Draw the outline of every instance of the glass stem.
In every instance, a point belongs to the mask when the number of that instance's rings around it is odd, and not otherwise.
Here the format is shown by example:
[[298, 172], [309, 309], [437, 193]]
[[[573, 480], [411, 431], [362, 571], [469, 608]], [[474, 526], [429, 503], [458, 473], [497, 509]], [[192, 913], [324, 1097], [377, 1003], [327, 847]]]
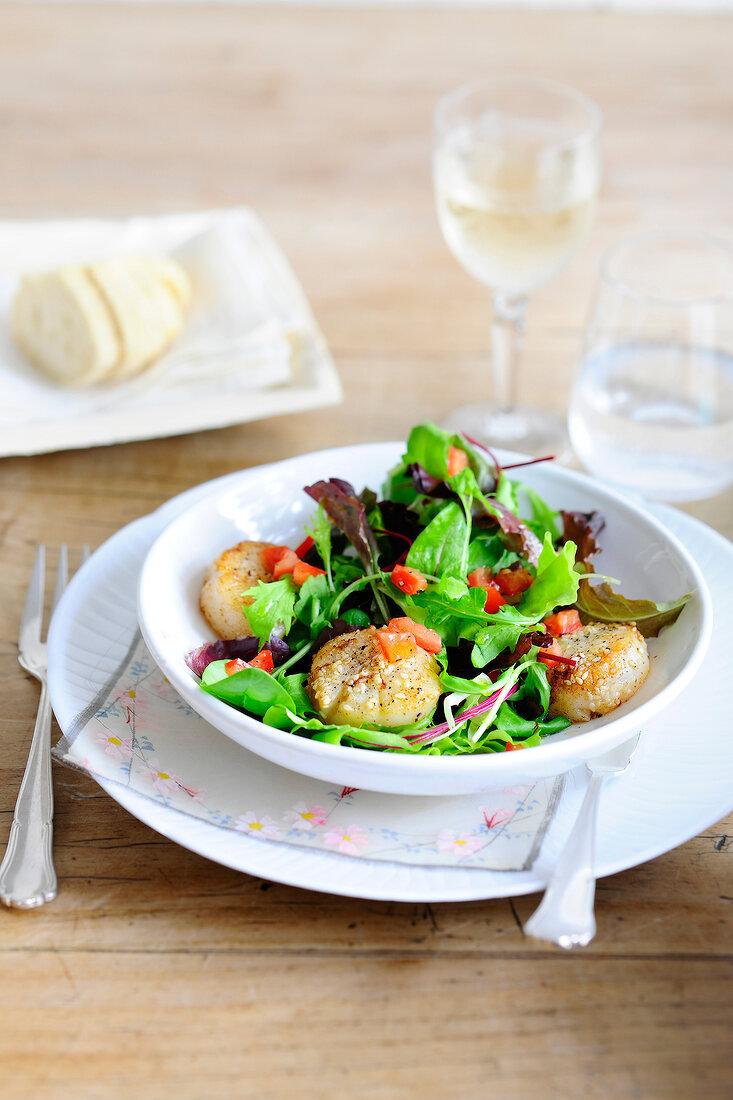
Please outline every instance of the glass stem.
[[528, 303], [527, 297], [496, 291], [492, 299], [494, 314], [492, 325], [492, 367], [494, 399], [503, 412], [509, 412], [516, 407], [516, 397], [518, 385], [519, 363], [524, 344], [525, 316]]

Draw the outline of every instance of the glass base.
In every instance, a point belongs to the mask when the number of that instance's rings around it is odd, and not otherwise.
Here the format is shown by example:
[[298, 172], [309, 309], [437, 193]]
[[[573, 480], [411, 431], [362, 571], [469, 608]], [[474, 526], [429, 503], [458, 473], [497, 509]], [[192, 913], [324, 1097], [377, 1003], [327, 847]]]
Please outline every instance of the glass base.
[[523, 406], [507, 409], [495, 404], [486, 403], [463, 406], [449, 413], [441, 422], [441, 427], [452, 432], [462, 432], [487, 446], [507, 449], [536, 457], [554, 456], [557, 461], [566, 461], [572, 456], [564, 418], [546, 410]]

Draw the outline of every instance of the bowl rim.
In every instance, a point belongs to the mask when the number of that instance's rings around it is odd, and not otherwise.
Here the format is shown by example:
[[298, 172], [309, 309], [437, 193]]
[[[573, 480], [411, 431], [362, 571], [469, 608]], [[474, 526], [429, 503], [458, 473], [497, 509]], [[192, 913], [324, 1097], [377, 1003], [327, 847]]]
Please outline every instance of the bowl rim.
[[[223, 497], [237, 491], [240, 483], [255, 482], [264, 474], [286, 470], [305, 460], [317, 462], [365, 451], [373, 453], [404, 450], [405, 441], [379, 441], [313, 451], [238, 471], [212, 483], [212, 491], [192, 504], [166, 524], [148, 550], [139, 575], [136, 597], [138, 625], [152, 657], [173, 686], [203, 719], [247, 749], [258, 751], [252, 739], [328, 764], [367, 762], [394, 775], [414, 773], [416, 766], [433, 781], [442, 774], [448, 780], [465, 776], [468, 768], [477, 780], [485, 777], [501, 785], [503, 772], [517, 772], [516, 754], [419, 755], [373, 751], [315, 741], [267, 725], [211, 695], [201, 691], [196, 677], [183, 663], [183, 652], [172, 659], [148, 626], [145, 610], [146, 593], [157, 554], [178, 527], [185, 526], [194, 514], [208, 510]], [[650, 526], [676, 554], [695, 579], [696, 588], [693, 597], [700, 605], [700, 626], [694, 646], [683, 668], [655, 694], [624, 716], [584, 733], [547, 739], [521, 756], [531, 774], [533, 761], [547, 773], [546, 763], [556, 756], [559, 773], [584, 763], [644, 726], [645, 721], [665, 708], [686, 688], [702, 663], [712, 632], [712, 600], [703, 573], [682, 542], [655, 517], [644, 511], [641, 505], [614, 488], [582, 472], [559, 466], [548, 467], [563, 480], [593, 490]], [[571, 752], [572, 762], [563, 759], [573, 745], [587, 745], [588, 751]], [[498, 449], [498, 457], [526, 457]]]

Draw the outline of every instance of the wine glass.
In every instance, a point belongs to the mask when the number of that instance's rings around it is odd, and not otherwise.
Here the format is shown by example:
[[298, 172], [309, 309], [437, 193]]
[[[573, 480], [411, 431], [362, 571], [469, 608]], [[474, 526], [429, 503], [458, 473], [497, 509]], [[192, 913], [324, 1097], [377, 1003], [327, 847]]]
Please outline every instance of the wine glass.
[[563, 452], [568, 444], [564, 419], [548, 411], [516, 404], [518, 371], [528, 295], [556, 275], [569, 261], [584, 239], [593, 219], [600, 174], [601, 112], [591, 100], [564, 85], [541, 78], [512, 78], [489, 79], [460, 87], [441, 98], [435, 110], [433, 173], [439, 221], [448, 247], [464, 268], [493, 291], [492, 359], [494, 401], [463, 406], [442, 420], [446, 429], [465, 432], [482, 442], [505, 446], [535, 455]]
[[585, 344], [572, 388], [569, 410], [570, 439], [577, 456], [589, 471], [615, 484], [664, 501], [690, 501], [715, 495], [733, 484], [733, 247], [714, 238], [676, 230], [641, 233], [620, 242], [603, 257], [597, 294], [586, 330]]

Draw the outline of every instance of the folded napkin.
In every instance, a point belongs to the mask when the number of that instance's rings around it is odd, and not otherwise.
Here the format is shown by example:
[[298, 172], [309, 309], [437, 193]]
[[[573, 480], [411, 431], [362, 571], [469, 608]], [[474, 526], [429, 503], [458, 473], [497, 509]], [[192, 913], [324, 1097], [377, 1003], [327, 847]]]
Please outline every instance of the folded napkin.
[[177, 695], [149, 654], [137, 630], [132, 629], [127, 652], [89, 705], [78, 714], [53, 752], [57, 759], [125, 786], [169, 808], [270, 843], [335, 852], [356, 858], [426, 866], [465, 866], [504, 871], [524, 870], [532, 866], [562, 791], [562, 777], [475, 795], [455, 797], [400, 797], [342, 787], [285, 770], [253, 754], [212, 728]]

